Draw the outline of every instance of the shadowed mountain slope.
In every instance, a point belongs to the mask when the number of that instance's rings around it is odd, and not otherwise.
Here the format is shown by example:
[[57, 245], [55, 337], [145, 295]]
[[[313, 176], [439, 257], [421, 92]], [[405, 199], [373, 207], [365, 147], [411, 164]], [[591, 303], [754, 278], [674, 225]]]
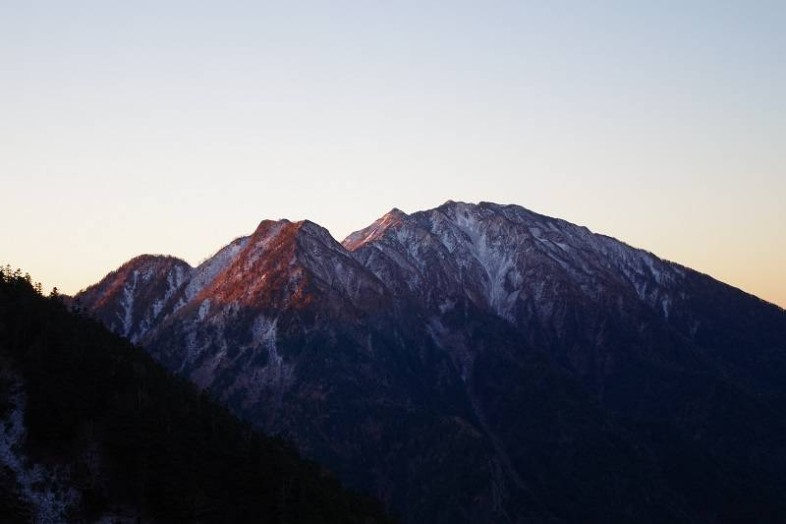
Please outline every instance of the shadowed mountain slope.
[[[779, 308], [701, 274], [582, 227], [513, 206], [449, 202], [438, 208], [409, 215], [395, 209], [339, 244], [322, 228], [310, 222], [264, 221], [251, 236], [237, 240], [191, 273], [210, 277], [186, 277], [174, 292], [163, 272], [137, 318], [156, 318], [135, 335], [155, 359], [197, 384], [254, 425], [291, 438], [306, 455], [332, 467], [350, 485], [377, 495], [406, 522], [720, 522], [738, 519], [776, 522], [786, 517], [786, 441], [786, 313]], [[109, 277], [78, 297], [87, 310], [112, 327], [126, 310], [105, 298], [113, 288], [116, 297], [135, 296], [133, 271], [117, 283]], [[145, 275], [145, 264], [133, 270]]]
[[[166, 372], [145, 353], [89, 318], [69, 312], [59, 298], [38, 295], [27, 279], [0, 271], [0, 520], [6, 522], [222, 522], [357, 523], [388, 522], [377, 502], [347, 492], [321, 467], [301, 459], [291, 447], [280, 440], [267, 438], [239, 421], [188, 382]], [[163, 281], [183, 264], [169, 259], [146, 260]], [[149, 279], [131, 277], [135, 291], [148, 292]]]

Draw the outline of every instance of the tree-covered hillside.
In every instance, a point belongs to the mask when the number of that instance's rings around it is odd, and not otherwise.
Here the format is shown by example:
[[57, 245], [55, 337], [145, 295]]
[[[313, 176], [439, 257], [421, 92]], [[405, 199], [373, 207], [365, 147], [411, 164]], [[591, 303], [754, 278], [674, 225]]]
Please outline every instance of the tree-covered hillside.
[[27, 275], [0, 269], [0, 513], [5, 521], [27, 522], [52, 514], [68, 521], [219, 522], [323, 523], [334, 522], [374, 523], [388, 521], [376, 502], [345, 491], [332, 476], [315, 464], [302, 460], [285, 442], [264, 437], [237, 420], [183, 379], [176, 378], [156, 365], [143, 351], [109, 332], [96, 321], [68, 310], [56, 294], [45, 297]]

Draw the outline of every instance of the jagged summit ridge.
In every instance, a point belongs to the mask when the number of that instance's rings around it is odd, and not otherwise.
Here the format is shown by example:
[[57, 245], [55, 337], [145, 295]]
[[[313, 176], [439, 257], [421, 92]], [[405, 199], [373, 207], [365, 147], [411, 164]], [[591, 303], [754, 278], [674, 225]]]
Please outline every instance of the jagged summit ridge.
[[[641, 303], [667, 316], [677, 297], [663, 290], [676, 287], [685, 270], [653, 255], [565, 221], [541, 215], [516, 205], [448, 201], [435, 209], [408, 214], [395, 208], [364, 229], [352, 233], [339, 244], [326, 229], [310, 221], [263, 220], [251, 235], [236, 239], [194, 269], [175, 257], [137, 257], [79, 296], [90, 310], [99, 311], [109, 327], [137, 342], [142, 340], [162, 311], [172, 314], [190, 304], [205, 313], [213, 302], [276, 307], [309, 299], [316, 290], [338, 291], [356, 308], [367, 302], [386, 303], [389, 299], [420, 296], [434, 309], [444, 309], [462, 297], [516, 324], [522, 316], [550, 315], [555, 301], [570, 294], [597, 303], [610, 300], [609, 294], [634, 293]], [[128, 276], [136, 274], [147, 287], [146, 293], [133, 293], [139, 283]]]
[[[592, 299], [599, 299], [598, 282], [613, 283], [619, 292], [629, 288], [651, 306], [669, 310], [654, 288], [675, 282], [683, 272], [678, 266], [664, 262], [648, 252], [631, 248], [611, 238], [595, 234], [583, 227], [534, 213], [520, 206], [489, 203], [471, 204], [450, 201], [437, 208], [408, 215], [391, 211], [367, 228], [351, 234], [342, 244], [394, 291], [420, 292], [425, 288], [434, 291], [433, 301], [450, 300], [452, 295], [467, 295], [477, 303], [484, 303], [505, 318], [514, 319], [517, 309], [528, 300], [538, 302], [546, 295], [562, 294], [566, 285], [572, 287], [574, 292]], [[542, 268], [560, 275], [559, 283], [541, 278]]]
[[[326, 229], [310, 221], [263, 220], [251, 235], [236, 239], [194, 269], [176, 258], [144, 256], [133, 259], [79, 296], [90, 310], [98, 311], [111, 328], [135, 341], [142, 341], [155, 319], [163, 312], [170, 315], [189, 305], [204, 312], [210, 310], [210, 303], [227, 303], [274, 307], [311, 300], [315, 293], [328, 294], [336, 291], [355, 307], [398, 299], [422, 298], [433, 310], [443, 310], [464, 298], [519, 326], [533, 317], [549, 318], [570, 297], [605, 307], [614, 307], [633, 294], [638, 308], [648, 308], [666, 319], [677, 302], [685, 302], [685, 294], [678, 289], [687, 269], [613, 239], [560, 219], [551, 218], [515, 205], [448, 201], [434, 209], [407, 214], [396, 207], [365, 228], [351, 234], [339, 244]], [[147, 290], [143, 293], [134, 292], [140, 284]]]
[[[738, 520], [783, 521], [786, 509], [778, 507], [786, 486], [786, 445], [782, 445], [782, 413], [786, 410], [786, 317], [784, 311], [682, 266], [587, 229], [515, 205], [453, 202], [410, 214], [394, 209], [339, 243], [324, 228], [308, 221], [264, 221], [248, 236], [236, 239], [195, 269], [173, 264], [143, 286], [139, 268], [114, 272], [80, 298], [89, 310], [114, 330], [139, 342], [162, 364], [192, 380], [254, 425], [291, 438], [308, 455], [336, 469], [353, 487], [370, 491], [402, 515], [402, 522], [577, 522], [638, 520], [640, 522]], [[707, 488], [700, 492], [688, 491], [664, 464], [690, 471], [692, 484]], [[746, 499], [745, 493], [762, 493], [760, 500]], [[179, 266], [182, 279], [167, 276]], [[735, 509], [723, 505], [725, 499], [735, 500]]]
[[350, 251], [354, 251], [363, 245], [367, 243], [375, 240], [382, 236], [386, 230], [402, 223], [408, 218], [407, 214], [397, 208], [393, 209], [381, 217], [368, 227], [352, 233], [342, 241], [342, 245]]

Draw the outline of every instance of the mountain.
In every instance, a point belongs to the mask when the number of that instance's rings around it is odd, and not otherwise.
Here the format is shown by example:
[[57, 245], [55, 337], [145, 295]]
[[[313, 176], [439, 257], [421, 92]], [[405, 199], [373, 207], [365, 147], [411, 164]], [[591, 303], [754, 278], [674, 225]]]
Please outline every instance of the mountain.
[[[324, 469], [303, 460], [284, 442], [264, 437], [236, 419], [186, 381], [164, 371], [145, 352], [112, 333], [95, 321], [68, 311], [59, 297], [44, 297], [20, 274], [0, 269], [0, 522], [199, 522], [378, 523], [389, 522], [378, 505], [365, 497], [346, 492]], [[177, 274], [178, 264], [172, 260], [147, 260], [153, 274], [167, 282], [167, 275]], [[126, 269], [136, 292], [143, 293], [152, 276], [135, 277]]]
[[134, 342], [140, 339], [156, 322], [162, 314], [164, 306], [186, 281], [192, 278], [192, 269], [186, 262], [174, 257], [160, 257], [143, 255], [128, 262], [106, 277], [100, 290], [96, 289], [89, 290], [80, 297], [94, 308], [102, 308], [108, 329]]
[[783, 310], [699, 273], [587, 229], [514, 206], [449, 202], [435, 209], [409, 214], [395, 209], [340, 243], [312, 222], [263, 221], [251, 235], [236, 240], [195, 269], [168, 257], [139, 257], [76, 297], [83, 307], [115, 331], [141, 343], [156, 360], [196, 384], [253, 425], [292, 440], [303, 454], [333, 468], [348, 485], [376, 495], [405, 522], [673, 522], [780, 521], [786, 519], [786, 419], [786, 314]]

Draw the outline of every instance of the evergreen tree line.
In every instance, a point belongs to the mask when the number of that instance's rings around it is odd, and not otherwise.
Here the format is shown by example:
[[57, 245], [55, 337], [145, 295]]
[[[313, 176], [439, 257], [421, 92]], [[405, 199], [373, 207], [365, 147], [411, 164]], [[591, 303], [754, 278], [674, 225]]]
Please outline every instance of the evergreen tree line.
[[[81, 503], [71, 516], [72, 521], [90, 521], [106, 513], [129, 511], [145, 521], [170, 522], [371, 523], [388, 521], [379, 505], [369, 498], [345, 491], [331, 475], [314, 463], [302, 460], [284, 440], [265, 437], [235, 418], [191, 384], [166, 372], [139, 348], [111, 333], [95, 320], [67, 309], [56, 289], [47, 297], [28, 275], [0, 267], [0, 364], [22, 377], [26, 399], [25, 422], [27, 432], [24, 451], [30, 459], [51, 466], [68, 465], [72, 483], [81, 496]], [[28, 521], [32, 510], [13, 493], [13, 478], [6, 468], [0, 471], [0, 513], [6, 521]], [[8, 384], [0, 381], [0, 417], [8, 414]]]

